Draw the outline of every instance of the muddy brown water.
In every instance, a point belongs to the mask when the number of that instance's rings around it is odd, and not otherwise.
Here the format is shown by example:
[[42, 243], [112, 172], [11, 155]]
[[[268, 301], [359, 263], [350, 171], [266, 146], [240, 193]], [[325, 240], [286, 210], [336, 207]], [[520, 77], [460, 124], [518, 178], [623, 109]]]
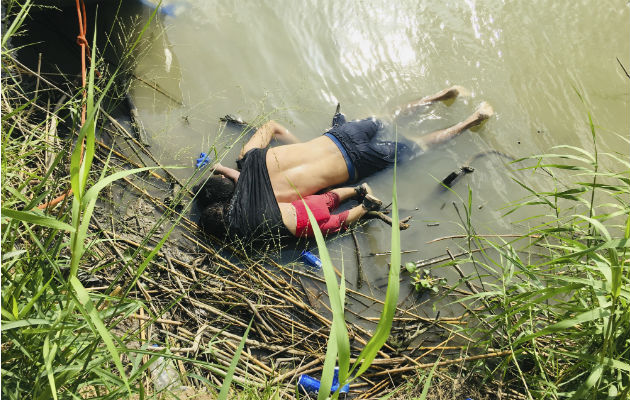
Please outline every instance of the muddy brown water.
[[[170, 7], [145, 38], [151, 45], [134, 72], [145, 81], [159, 84], [162, 93], [137, 80], [131, 89], [154, 152], [164, 165], [192, 166], [197, 155], [214, 144], [220, 149], [228, 149], [238, 136], [238, 130], [222, 128], [217, 119], [228, 113], [249, 120], [261, 115], [281, 122], [303, 141], [318, 136], [329, 126], [337, 101], [350, 119], [385, 114], [398, 105], [458, 83], [471, 91], [449, 105], [435, 104], [412, 119], [404, 134], [417, 135], [454, 124], [472, 113], [481, 101], [489, 101], [497, 113], [479, 132], [466, 132], [453, 141], [398, 168], [397, 189], [401, 216], [413, 216], [411, 228], [401, 233], [404, 263], [444, 255], [447, 247], [454, 253], [466, 248], [466, 241], [447, 240], [426, 244], [437, 237], [466, 233], [453, 203], [462, 211], [470, 189], [472, 196], [472, 223], [478, 233], [519, 233], [529, 228], [525, 219], [536, 211], [524, 211], [504, 217], [506, 206], [527, 194], [511, 178], [505, 158], [489, 155], [473, 162], [476, 171], [457, 182], [454, 193], [437, 191], [437, 183], [477, 153], [493, 149], [517, 158], [552, 151], [552, 146], [569, 145], [592, 149], [587, 112], [591, 112], [598, 128], [600, 151], [617, 151], [628, 157], [628, 144], [614, 134], [628, 135], [628, 81], [615, 58], [629, 66], [630, 8], [627, 1], [527, 1], [469, 0], [442, 2], [418, 1], [352, 1], [316, 2], [262, 1], [241, 3], [200, 0], [164, 1]], [[362, 289], [382, 298], [388, 270], [389, 256], [367, 256], [390, 249], [390, 228], [374, 220], [356, 231], [369, 284]], [[327, 240], [336, 265], [344, 265], [351, 287], [357, 279], [353, 239], [346, 235]], [[391, 199], [393, 171], [389, 170], [366, 179], [379, 197]], [[521, 173], [520, 178], [535, 188], [545, 187], [537, 174]], [[414, 297], [407, 273], [402, 274], [401, 298]], [[459, 277], [450, 267], [432, 271], [454, 283]], [[226, 153], [223, 163], [232, 166], [242, 140]], [[295, 261], [295, 253], [285, 252], [280, 259], [284, 262]], [[434, 316], [436, 308], [429, 302], [421, 312]], [[174, 172], [183, 179], [193, 173], [191, 168]], [[443, 316], [459, 311], [448, 306], [440, 308]], [[151, 7], [144, 8], [142, 16], [147, 19]]]

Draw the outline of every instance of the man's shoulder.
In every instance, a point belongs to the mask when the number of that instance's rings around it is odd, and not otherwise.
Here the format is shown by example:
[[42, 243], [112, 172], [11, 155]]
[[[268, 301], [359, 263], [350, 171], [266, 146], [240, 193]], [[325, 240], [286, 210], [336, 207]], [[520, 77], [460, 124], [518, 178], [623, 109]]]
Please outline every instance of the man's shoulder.
[[268, 149], [267, 147], [263, 148], [255, 148], [251, 149], [240, 158], [236, 160], [237, 166], [239, 170], [241, 170], [248, 165], [253, 162], [259, 161], [260, 159], [264, 160]]

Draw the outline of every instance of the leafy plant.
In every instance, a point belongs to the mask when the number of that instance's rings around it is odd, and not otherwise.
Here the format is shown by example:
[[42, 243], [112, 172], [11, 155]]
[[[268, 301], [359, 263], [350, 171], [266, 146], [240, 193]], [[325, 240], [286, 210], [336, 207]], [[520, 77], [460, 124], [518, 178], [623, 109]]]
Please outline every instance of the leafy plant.
[[[340, 389], [346, 384], [361, 376], [369, 367], [379, 351], [389, 337], [398, 301], [401, 258], [400, 243], [400, 232], [398, 224], [392, 224], [391, 243], [391, 265], [388, 277], [388, 284], [383, 309], [375, 332], [358, 356], [354, 364], [350, 368], [350, 347], [348, 333], [344, 315], [345, 291], [345, 283], [343, 267], [341, 273], [340, 284], [337, 283], [335, 272], [323, 236], [315, 219], [308, 206], [304, 202], [312, 226], [314, 231], [333, 314], [333, 320], [327, 344], [327, 348], [318, 396], [318, 400], [329, 398], [336, 361], [339, 365], [339, 389], [333, 394], [333, 398], [338, 398]], [[396, 165], [394, 171], [392, 194], [392, 220], [398, 221], [398, 214], [396, 184]]]
[[412, 275], [413, 283], [414, 287], [417, 292], [422, 293], [428, 291], [435, 293], [439, 293], [439, 288], [441, 284], [445, 283], [445, 279], [432, 276], [430, 270], [426, 269], [418, 270], [417, 266], [414, 262], [409, 262], [405, 264], [406, 270]]

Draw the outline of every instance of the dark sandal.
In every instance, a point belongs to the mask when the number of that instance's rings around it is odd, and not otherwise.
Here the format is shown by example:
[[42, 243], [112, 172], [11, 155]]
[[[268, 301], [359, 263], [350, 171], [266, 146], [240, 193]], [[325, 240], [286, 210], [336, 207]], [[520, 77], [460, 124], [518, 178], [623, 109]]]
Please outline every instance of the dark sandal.
[[359, 201], [362, 201], [368, 193], [368, 191], [369, 187], [367, 183], [364, 183], [360, 185], [355, 187], [354, 186], [354, 190], [357, 195]]

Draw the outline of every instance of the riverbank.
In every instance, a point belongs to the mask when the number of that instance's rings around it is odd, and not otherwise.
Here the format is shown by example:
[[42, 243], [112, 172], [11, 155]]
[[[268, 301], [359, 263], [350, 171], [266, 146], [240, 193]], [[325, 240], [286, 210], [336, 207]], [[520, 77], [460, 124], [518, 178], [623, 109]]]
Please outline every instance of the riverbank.
[[[109, 79], [92, 77], [95, 97], [83, 100], [80, 85], [62, 89], [12, 57], [10, 49], [3, 48], [2, 116], [2, 330], [3, 396], [18, 398], [27, 396], [69, 398], [73, 396], [114, 398], [157, 395], [155, 365], [171, 365], [176, 372], [175, 384], [215, 397], [226, 380], [231, 362], [250, 323], [251, 328], [233, 375], [234, 398], [293, 398], [299, 374], [319, 375], [332, 324], [321, 275], [306, 271], [301, 263], [278, 264], [269, 248], [257, 253], [201, 235], [189, 214], [191, 182], [178, 182], [156, 159], [124, 120], [110, 119], [102, 109], [91, 131], [78, 129], [82, 103], [87, 103], [87, 124]], [[532, 191], [532, 196], [514, 207], [547, 206], [532, 230], [511, 239], [478, 234], [469, 216], [475, 211], [474, 195], [458, 204], [464, 222], [463, 240], [452, 243], [463, 248], [465, 258], [416, 263], [416, 268], [453, 269], [472, 264], [473, 275], [439, 285], [437, 295], [419, 295], [419, 302], [442, 298], [461, 304], [461, 316], [428, 318], [413, 309], [397, 309], [393, 333], [365, 376], [351, 385], [352, 397], [371, 398], [393, 393], [394, 399], [421, 396], [426, 385], [428, 398], [556, 398], [561, 397], [624, 398], [628, 393], [629, 294], [628, 237], [629, 163], [620, 156], [567, 149], [566, 155], [540, 158], [549, 177], [549, 191]], [[353, 358], [369, 339], [376, 318], [365, 315], [352, 315], [363, 324], [349, 324]], [[349, 289], [346, 302], [379, 308], [380, 299]], [[80, 190], [39, 214], [35, 209], [67, 191], [72, 184]], [[553, 171], [577, 170], [574, 185]], [[86, 160], [78, 156], [77, 137], [86, 137]], [[608, 170], [598, 169], [603, 156], [618, 167]], [[527, 162], [532, 170], [541, 168], [538, 157]], [[97, 197], [90, 198], [90, 188], [103, 186]], [[585, 123], [585, 129], [593, 129], [593, 143], [597, 143], [596, 128]]]

